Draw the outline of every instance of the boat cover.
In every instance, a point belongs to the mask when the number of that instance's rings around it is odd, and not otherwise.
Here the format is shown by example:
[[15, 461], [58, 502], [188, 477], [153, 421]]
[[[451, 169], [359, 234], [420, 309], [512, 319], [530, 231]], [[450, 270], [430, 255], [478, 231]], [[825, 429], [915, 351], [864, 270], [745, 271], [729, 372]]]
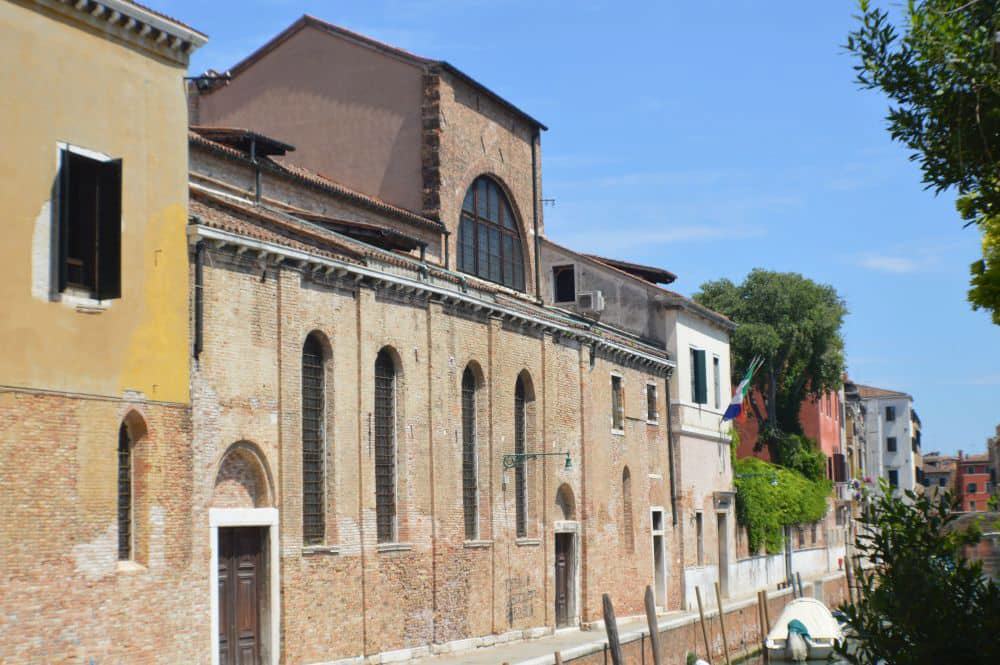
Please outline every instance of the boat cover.
[[821, 601], [811, 598], [805, 597], [793, 600], [785, 607], [767, 637], [771, 640], [784, 640], [788, 638], [789, 623], [796, 620], [804, 624], [812, 640], [829, 640], [842, 638], [842, 630], [827, 607]]

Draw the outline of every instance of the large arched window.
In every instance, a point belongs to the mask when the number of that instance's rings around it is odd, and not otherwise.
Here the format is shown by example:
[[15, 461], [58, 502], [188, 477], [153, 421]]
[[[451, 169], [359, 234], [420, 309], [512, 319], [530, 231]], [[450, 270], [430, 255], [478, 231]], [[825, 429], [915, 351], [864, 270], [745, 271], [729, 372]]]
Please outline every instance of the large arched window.
[[124, 421], [120, 425], [118, 438], [117, 511], [118, 533], [118, 560], [129, 560], [133, 558], [132, 533], [133, 505], [133, 485], [132, 480], [133, 454], [133, 441], [127, 425]]
[[393, 542], [396, 538], [396, 399], [397, 375], [395, 363], [391, 352], [384, 348], [379, 352], [375, 364], [375, 391], [374, 410], [376, 517], [378, 542]]
[[325, 361], [323, 344], [315, 332], [306, 337], [302, 353], [302, 488], [303, 544], [308, 545], [321, 544], [325, 539], [325, 465], [324, 461], [325, 439]]
[[477, 450], [476, 377], [472, 367], [466, 367], [463, 374], [461, 394], [462, 414], [462, 477], [465, 536], [468, 541], [478, 539], [478, 490], [477, 467]]
[[480, 176], [472, 184], [466, 194], [462, 209], [458, 238], [458, 266], [459, 270], [520, 291], [525, 291], [522, 245], [517, 222], [506, 196], [495, 181], [485, 176]]
[[518, 376], [515, 389], [514, 420], [514, 453], [520, 456], [520, 461], [514, 469], [515, 475], [515, 500], [516, 534], [520, 539], [527, 536], [527, 482], [525, 464], [522, 457], [526, 451], [527, 425], [527, 396], [523, 378]]

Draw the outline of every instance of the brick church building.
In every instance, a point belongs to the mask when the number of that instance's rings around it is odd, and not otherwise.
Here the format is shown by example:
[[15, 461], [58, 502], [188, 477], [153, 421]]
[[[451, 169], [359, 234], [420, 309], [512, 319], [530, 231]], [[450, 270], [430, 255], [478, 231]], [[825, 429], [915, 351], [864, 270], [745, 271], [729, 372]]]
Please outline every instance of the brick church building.
[[[612, 592], [619, 616], [640, 614], [644, 586], [651, 584], [663, 611], [686, 605], [685, 568], [694, 567], [697, 580], [722, 579], [735, 529], [727, 440], [717, 422], [729, 393], [728, 320], [656, 285], [673, 279], [667, 271], [564, 252], [546, 239], [541, 199], [541, 123], [447, 62], [423, 58], [305, 16], [222, 76], [205, 76], [181, 87], [188, 54], [205, 39], [184, 25], [125, 1], [1, 2], [0, 23], [16, 43], [44, 48], [58, 24], [59, 44], [73, 43], [82, 62], [94, 52], [129, 61], [113, 82], [125, 138], [73, 121], [68, 107], [90, 103], [88, 90], [71, 86], [63, 125], [23, 137], [23, 150], [80, 155], [80, 171], [41, 161], [16, 211], [12, 284], [28, 295], [49, 267], [34, 268], [51, 206], [55, 233], [74, 223], [75, 179], [95, 172], [93, 188], [112, 203], [96, 207], [100, 231], [122, 239], [118, 255], [97, 247], [100, 266], [114, 265], [120, 289], [109, 291], [72, 252], [82, 239], [52, 260], [81, 274], [34, 299], [24, 294], [24, 321], [0, 327], [5, 367], [15, 367], [34, 330], [62, 316], [36, 361], [52, 371], [11, 373], [0, 400], [4, 521], [0, 661], [9, 662], [355, 663], [374, 655], [398, 660], [547, 633], [600, 620], [602, 592]], [[715, 353], [715, 398], [680, 398], [673, 373], [683, 349], [670, 330], [688, 316]], [[584, 290], [566, 278], [566, 261], [600, 272], [604, 287]], [[631, 289], [648, 315], [639, 325], [621, 294]], [[684, 411], [687, 425], [671, 440], [671, 414]], [[136, 150], [154, 126], [163, 144]], [[702, 512], [714, 540], [704, 555]], [[679, 488], [684, 472], [705, 486]], [[681, 436], [693, 437], [684, 465]], [[30, 445], [44, 455], [11, 454]], [[148, 365], [140, 350], [160, 349]], [[25, 89], [20, 104], [43, 92]]]

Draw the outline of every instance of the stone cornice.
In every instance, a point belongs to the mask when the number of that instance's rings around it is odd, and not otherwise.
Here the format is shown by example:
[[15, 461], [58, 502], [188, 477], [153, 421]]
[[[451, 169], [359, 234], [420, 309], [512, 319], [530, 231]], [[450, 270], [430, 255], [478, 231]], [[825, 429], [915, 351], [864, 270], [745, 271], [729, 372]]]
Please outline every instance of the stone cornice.
[[42, 7], [76, 22], [118, 38], [154, 54], [186, 66], [192, 52], [207, 42], [207, 36], [177, 21], [141, 6], [125, 0], [33, 0], [32, 4]]
[[654, 349], [643, 349], [601, 336], [588, 329], [563, 323], [548, 317], [544, 312], [530, 313], [492, 301], [397, 274], [383, 272], [369, 267], [317, 255], [273, 243], [246, 237], [200, 224], [194, 219], [188, 227], [189, 242], [205, 241], [217, 249], [232, 246], [242, 253], [253, 252], [258, 260], [275, 264], [292, 264], [306, 271], [324, 273], [357, 285], [367, 285], [433, 301], [472, 312], [489, 315], [524, 328], [550, 334], [555, 338], [572, 339], [592, 347], [594, 351], [611, 356], [619, 362], [629, 362], [661, 375], [667, 376], [676, 364], [665, 355], [658, 355]]

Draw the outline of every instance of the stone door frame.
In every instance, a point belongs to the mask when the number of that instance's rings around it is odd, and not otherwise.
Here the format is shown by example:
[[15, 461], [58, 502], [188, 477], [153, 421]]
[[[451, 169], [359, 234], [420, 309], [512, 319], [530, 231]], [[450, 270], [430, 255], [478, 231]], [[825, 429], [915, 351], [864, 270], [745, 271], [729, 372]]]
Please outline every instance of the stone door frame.
[[[275, 508], [210, 508], [209, 513], [210, 562], [209, 576], [210, 590], [211, 665], [219, 665], [219, 589], [218, 576], [219, 554], [218, 529], [228, 527], [268, 527], [266, 565], [268, 591], [266, 616], [262, 624], [262, 636], [266, 637], [265, 644], [266, 652], [264, 662], [270, 665], [279, 665], [280, 657], [280, 586], [279, 511]], [[270, 623], [270, 630], [265, 626]]]

